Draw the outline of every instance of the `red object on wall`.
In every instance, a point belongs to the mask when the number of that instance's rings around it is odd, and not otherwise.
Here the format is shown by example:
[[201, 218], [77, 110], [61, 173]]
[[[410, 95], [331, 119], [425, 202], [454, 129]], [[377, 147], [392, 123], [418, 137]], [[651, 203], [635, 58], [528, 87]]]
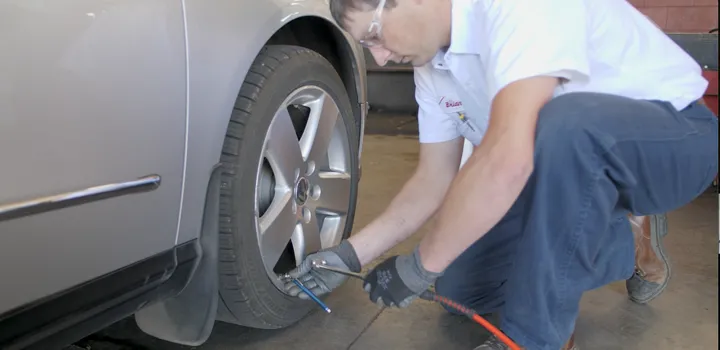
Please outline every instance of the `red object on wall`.
[[703, 75], [709, 82], [708, 88], [705, 93], [704, 100], [709, 109], [711, 109], [716, 116], [718, 116], [718, 70], [704, 70]]
[[654, 21], [659, 26], [667, 32], [680, 33], [694, 33], [692, 32], [706, 33], [710, 28], [714, 28], [718, 26], [718, 0], [629, 0], [629, 2]]

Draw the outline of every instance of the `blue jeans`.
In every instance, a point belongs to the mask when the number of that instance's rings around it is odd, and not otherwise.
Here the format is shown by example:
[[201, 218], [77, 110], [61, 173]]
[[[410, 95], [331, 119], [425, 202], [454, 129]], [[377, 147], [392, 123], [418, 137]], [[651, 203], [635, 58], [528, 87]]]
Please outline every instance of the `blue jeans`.
[[634, 268], [634, 240], [627, 214], [647, 215], [664, 213], [684, 206], [703, 192], [711, 183], [717, 171], [718, 153], [718, 121], [709, 109], [697, 102], [678, 112], [667, 102], [635, 100], [612, 95], [593, 93], [572, 93], [552, 99], [540, 112], [536, 134], [534, 171], [523, 191], [507, 214], [490, 232], [467, 249], [446, 271], [436, 284], [437, 292], [469, 306], [481, 313], [499, 313], [501, 329], [520, 345], [533, 350], [559, 350], [573, 333], [583, 292], [632, 276]]

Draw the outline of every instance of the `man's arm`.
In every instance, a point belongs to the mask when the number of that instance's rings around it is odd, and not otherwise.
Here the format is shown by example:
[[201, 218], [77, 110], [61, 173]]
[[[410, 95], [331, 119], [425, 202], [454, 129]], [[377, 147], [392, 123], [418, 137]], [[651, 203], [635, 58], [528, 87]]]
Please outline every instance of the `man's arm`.
[[440, 206], [454, 177], [457, 173], [462, 152], [462, 137], [450, 141], [435, 143], [421, 143], [419, 161], [416, 171], [390, 203], [389, 207], [378, 217], [358, 233], [348, 239], [354, 248], [362, 266], [378, 257], [388, 250], [414, 233], [435, 213]]
[[559, 80], [554, 77], [534, 77], [517, 81], [508, 85], [497, 94], [491, 107], [490, 122], [486, 136], [470, 157], [451, 185], [444, 203], [438, 214], [437, 227], [420, 242], [419, 250], [423, 266], [428, 270], [434, 272], [441, 272], [468, 247], [488, 232], [504, 215], [510, 208], [521, 192], [533, 170], [534, 136], [538, 114], [543, 105], [551, 98]]

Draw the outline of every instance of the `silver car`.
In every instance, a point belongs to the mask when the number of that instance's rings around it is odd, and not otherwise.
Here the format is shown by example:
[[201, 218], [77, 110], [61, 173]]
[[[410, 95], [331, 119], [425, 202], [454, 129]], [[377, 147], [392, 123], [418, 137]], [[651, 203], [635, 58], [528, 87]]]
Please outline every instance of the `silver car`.
[[216, 320], [257, 328], [283, 328], [300, 320], [317, 305], [284, 295], [277, 276], [290, 270], [309, 253], [336, 244], [351, 231], [357, 196], [364, 123], [367, 110], [365, 65], [362, 49], [332, 21], [326, 0], [5, 0], [0, 2], [0, 335], [1, 349], [51, 349], [74, 341], [132, 314], [145, 333], [179, 344], [198, 345], [206, 341]]

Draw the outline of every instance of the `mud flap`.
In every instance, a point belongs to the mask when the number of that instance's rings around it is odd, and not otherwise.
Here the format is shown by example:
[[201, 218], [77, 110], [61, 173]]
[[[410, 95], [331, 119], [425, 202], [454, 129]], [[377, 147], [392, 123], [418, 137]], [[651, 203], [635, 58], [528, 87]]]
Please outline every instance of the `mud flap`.
[[139, 328], [146, 333], [157, 338], [171, 342], [191, 346], [198, 346], [204, 343], [209, 337], [214, 326], [218, 305], [219, 294], [218, 269], [218, 223], [220, 192], [220, 164], [214, 167], [210, 178], [203, 216], [201, 235], [197, 249], [201, 250], [201, 257], [186, 287], [175, 297], [153, 304], [138, 311], [135, 315], [135, 320]]

